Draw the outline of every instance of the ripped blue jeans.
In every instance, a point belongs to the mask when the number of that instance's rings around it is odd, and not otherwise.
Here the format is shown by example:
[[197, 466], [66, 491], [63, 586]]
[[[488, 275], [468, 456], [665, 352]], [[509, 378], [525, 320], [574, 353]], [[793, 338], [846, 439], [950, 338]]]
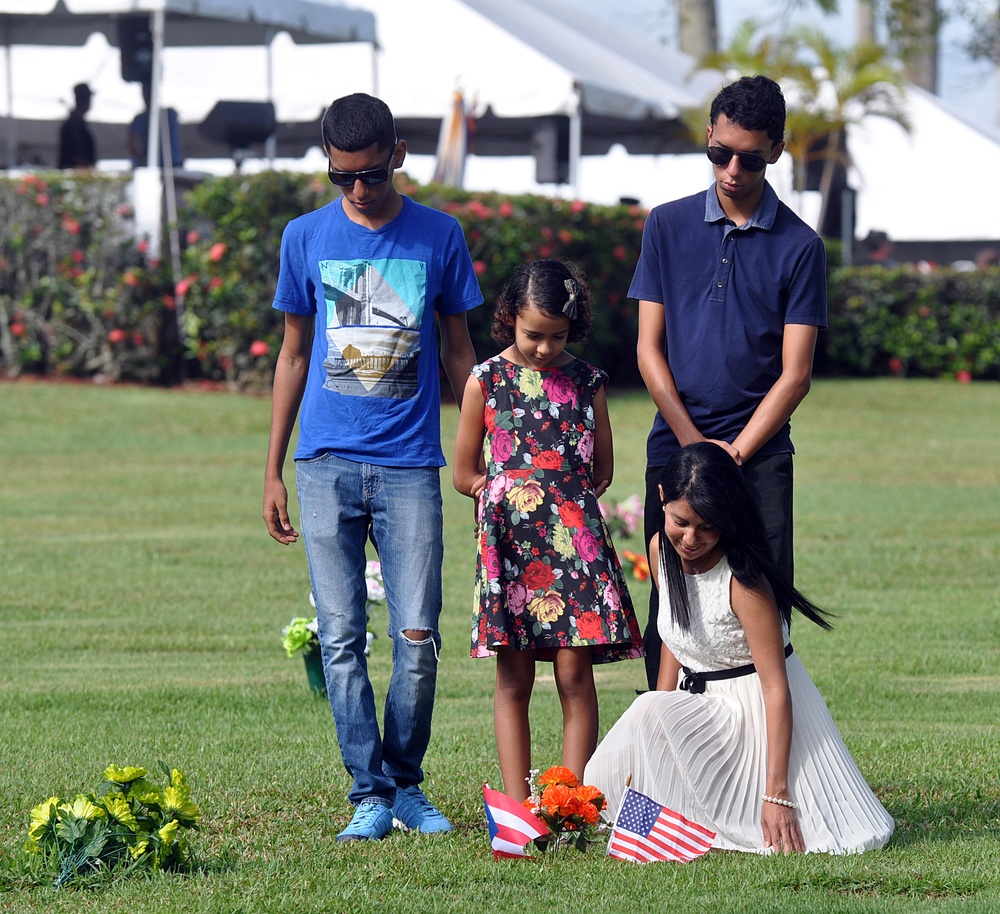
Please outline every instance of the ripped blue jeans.
[[[355, 806], [366, 799], [393, 805], [397, 786], [406, 787], [423, 781], [422, 761], [430, 739], [440, 640], [438, 625], [442, 602], [441, 576], [443, 552], [440, 478], [438, 467], [399, 468], [357, 463], [328, 454], [295, 463], [300, 517], [316, 611], [326, 684], [343, 763], [354, 781], [347, 797]], [[373, 691], [364, 651], [366, 643], [365, 545], [370, 537], [379, 556], [386, 593], [393, 665], [384, 708], [384, 733], [380, 734]], [[406, 636], [403, 632], [428, 633], [421, 639]]]

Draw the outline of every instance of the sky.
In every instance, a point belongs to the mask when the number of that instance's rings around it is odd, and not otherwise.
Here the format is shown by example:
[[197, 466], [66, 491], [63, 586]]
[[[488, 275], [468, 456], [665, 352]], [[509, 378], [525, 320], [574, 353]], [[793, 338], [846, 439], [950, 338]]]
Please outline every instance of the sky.
[[[943, 100], [971, 119], [985, 117], [990, 124], [1000, 127], [1000, 104], [997, 72], [989, 63], [971, 61], [961, 48], [962, 40], [969, 35], [971, 27], [966, 20], [953, 16], [946, 21], [942, 34], [939, 67], [939, 94]], [[617, 0], [613, 4], [605, 0], [567, 0], [572, 4], [597, 15], [610, 16], [621, 26], [634, 29], [648, 37], [660, 38], [671, 44], [675, 43], [675, 15], [670, 0]], [[740, 23], [750, 18], [766, 21], [780, 18], [794, 4], [785, 0], [717, 0], [721, 45], [726, 45]], [[834, 16], [825, 16], [805, 1], [797, 5], [808, 7], [792, 14], [792, 20], [820, 25], [845, 46], [854, 42], [857, 0], [840, 0], [840, 12]], [[955, 9], [954, 0], [938, 0], [944, 12]]]

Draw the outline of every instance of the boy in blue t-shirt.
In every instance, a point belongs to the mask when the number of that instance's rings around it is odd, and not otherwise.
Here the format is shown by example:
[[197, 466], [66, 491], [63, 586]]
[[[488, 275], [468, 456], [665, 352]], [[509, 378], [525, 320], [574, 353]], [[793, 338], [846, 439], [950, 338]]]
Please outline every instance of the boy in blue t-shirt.
[[[377, 839], [389, 834], [395, 821], [422, 832], [450, 831], [450, 822], [423, 796], [421, 763], [429, 741], [438, 662], [443, 546], [439, 469], [445, 462], [440, 440], [439, 356], [458, 404], [475, 359], [465, 314], [483, 301], [462, 230], [455, 218], [415, 203], [395, 190], [392, 178], [405, 159], [406, 143], [396, 137], [393, 115], [382, 100], [356, 93], [334, 101], [323, 116], [322, 131], [331, 182], [341, 190], [342, 197], [289, 223], [282, 238], [280, 271], [273, 306], [285, 312], [285, 332], [275, 371], [262, 515], [272, 538], [285, 545], [298, 541], [289, 518], [282, 469], [297, 413], [296, 487], [328, 693], [344, 765], [354, 781], [348, 795], [356, 811], [337, 841]], [[366, 659], [365, 547], [369, 538], [379, 554], [387, 598], [393, 662], [381, 734]]]

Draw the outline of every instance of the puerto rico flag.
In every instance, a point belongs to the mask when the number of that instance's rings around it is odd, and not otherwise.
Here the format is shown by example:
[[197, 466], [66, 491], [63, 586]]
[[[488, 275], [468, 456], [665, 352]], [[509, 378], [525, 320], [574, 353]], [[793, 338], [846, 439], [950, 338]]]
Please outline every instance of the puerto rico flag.
[[610, 836], [607, 851], [608, 856], [639, 863], [659, 861], [687, 862], [706, 853], [711, 847], [716, 833], [655, 802], [644, 795], [628, 787]]
[[494, 859], [508, 858], [531, 857], [527, 849], [533, 839], [548, 833], [548, 828], [543, 822], [511, 797], [490, 788], [488, 784], [484, 784], [483, 793], [485, 807]]

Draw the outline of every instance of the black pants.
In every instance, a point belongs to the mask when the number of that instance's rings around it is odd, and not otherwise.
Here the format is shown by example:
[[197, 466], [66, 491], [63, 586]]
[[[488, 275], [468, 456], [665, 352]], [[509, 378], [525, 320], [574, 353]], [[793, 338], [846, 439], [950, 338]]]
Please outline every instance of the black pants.
[[[793, 512], [793, 491], [792, 454], [784, 453], [751, 459], [743, 465], [744, 477], [754, 492], [760, 505], [775, 561], [788, 577], [790, 581], [794, 580], [792, 524]], [[661, 641], [657, 628], [659, 600], [657, 587], [653, 586], [650, 594], [648, 619], [644, 634], [645, 660], [648, 688], [655, 689], [659, 670]], [[654, 534], [663, 532], [663, 514], [658, 489], [658, 482], [663, 466], [647, 467], [645, 478], [646, 488], [644, 510], [644, 539], [647, 547]], [[659, 578], [655, 558], [651, 565], [651, 573]]]

